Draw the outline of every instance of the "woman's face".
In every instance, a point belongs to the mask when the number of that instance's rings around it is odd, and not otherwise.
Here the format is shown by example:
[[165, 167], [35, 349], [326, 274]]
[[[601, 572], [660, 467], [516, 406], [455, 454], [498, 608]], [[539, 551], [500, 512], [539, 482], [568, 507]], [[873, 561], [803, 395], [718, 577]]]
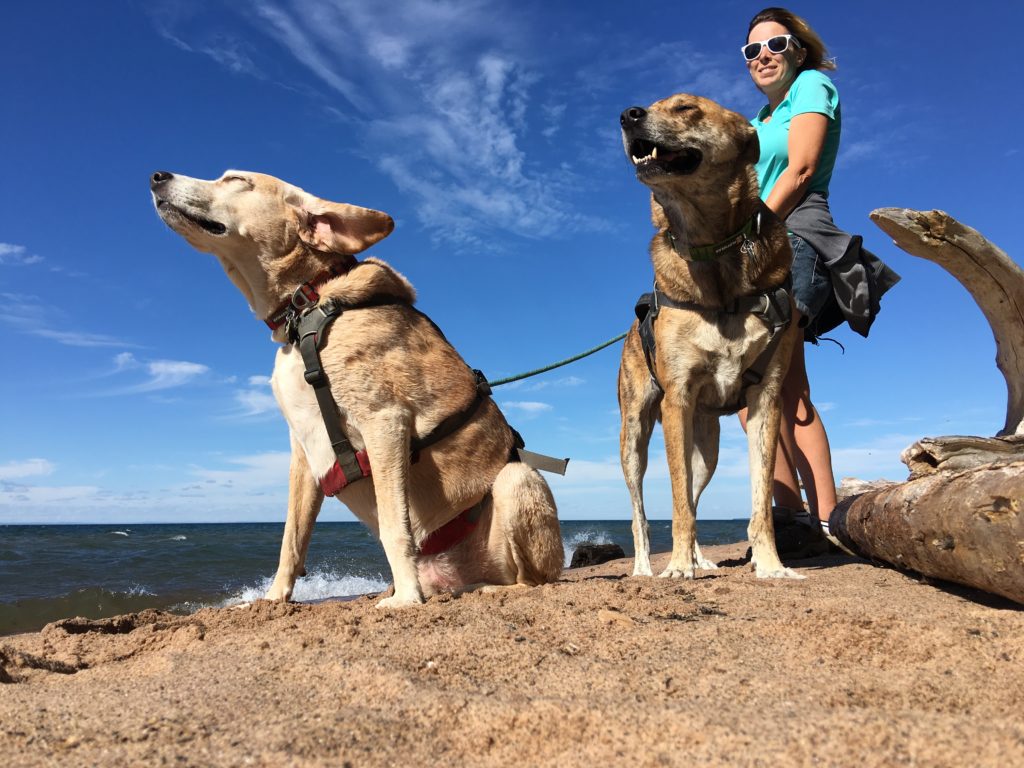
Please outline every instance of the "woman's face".
[[[781, 54], [771, 53], [766, 45], [762, 45], [759, 56], [747, 64], [750, 75], [756, 87], [767, 95], [788, 90], [806, 56], [806, 50], [796, 47], [792, 42]], [[785, 26], [773, 21], [767, 21], [758, 24], [750, 30], [747, 42], [763, 41], [779, 35], [792, 34]]]

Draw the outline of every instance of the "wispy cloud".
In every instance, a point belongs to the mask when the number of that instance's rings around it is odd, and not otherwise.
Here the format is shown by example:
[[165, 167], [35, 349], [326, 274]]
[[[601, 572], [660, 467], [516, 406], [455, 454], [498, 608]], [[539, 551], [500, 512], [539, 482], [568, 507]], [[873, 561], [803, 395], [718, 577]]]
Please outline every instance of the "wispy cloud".
[[511, 391], [516, 390], [524, 392], [532, 392], [552, 388], [564, 388], [577, 387], [586, 383], [585, 379], [575, 376], [570, 375], [554, 379], [523, 379], [505, 384], [500, 385], [503, 391]]
[[188, 361], [158, 360], [143, 362], [136, 359], [132, 353], [124, 352], [114, 357], [114, 372], [119, 373], [139, 371], [146, 375], [145, 380], [105, 394], [131, 394], [155, 392], [180, 387], [191, 382], [209, 372], [208, 366]]
[[47, 339], [67, 346], [91, 348], [102, 347], [136, 347], [137, 345], [112, 336], [83, 330], [62, 328], [58, 324], [67, 322], [66, 314], [52, 303], [31, 295], [5, 293], [0, 295], [0, 321], [19, 332]]
[[4, 464], [0, 464], [0, 481], [7, 481], [29, 477], [50, 475], [54, 470], [54, 465], [46, 459], [34, 458], [20, 461], [14, 461]]
[[[287, 488], [290, 459], [290, 452], [268, 452], [257, 454], [239, 456], [226, 459], [227, 469], [213, 469], [195, 466], [189, 472], [202, 483], [238, 492], [251, 492], [260, 491], [270, 488]], [[195, 490], [199, 487], [192, 484], [191, 489]]]
[[[28, 522], [45, 517], [48, 522], [78, 522], [129, 518], [139, 521], [190, 521], [275, 519], [286, 504], [290, 455], [286, 452], [269, 452], [223, 458], [214, 467], [195, 465], [178, 468], [181, 479], [165, 487], [142, 490], [114, 489], [100, 485], [68, 485], [15, 482], [29, 477], [28, 472], [39, 467], [34, 459], [9, 465], [18, 477], [0, 477], [0, 522]], [[174, 467], [160, 467], [172, 472]]]
[[518, 411], [528, 417], [536, 416], [553, 410], [553, 406], [547, 403], [532, 401], [502, 401], [500, 404], [503, 409]]
[[248, 380], [249, 388], [237, 390], [234, 395], [235, 400], [240, 410], [231, 416], [235, 418], [249, 418], [278, 413], [278, 404], [270, 389], [270, 379], [265, 376], [250, 376]]
[[[578, 230], [605, 231], [609, 225], [578, 208], [573, 199], [587, 185], [571, 169], [547, 158], [528, 157], [524, 149], [529, 132], [548, 131], [568, 111], [565, 102], [541, 93], [536, 51], [525, 14], [493, 0], [393, 0], [384, 15], [375, 6], [350, 1], [263, 0], [255, 5], [256, 30], [283, 49], [311, 75], [310, 81], [299, 87], [361, 128], [353, 150], [372, 162], [409, 198], [419, 221], [436, 239], [476, 248], [494, 248], [495, 238], [480, 234], [498, 229], [529, 238], [565, 237]], [[191, 39], [208, 40], [212, 33], [191, 14], [166, 12], [156, 20], [164, 36], [185, 50], [201, 50]], [[234, 56], [215, 57], [223, 66], [245, 72]], [[588, 149], [577, 139], [573, 149], [585, 157]]]
[[889, 434], [879, 436], [867, 443], [856, 444], [851, 446], [833, 447], [832, 454], [833, 466], [837, 481], [844, 477], [853, 477], [865, 480], [871, 480], [883, 478], [903, 480], [907, 475], [907, 469], [899, 459], [901, 452], [920, 437], [906, 434]]
[[43, 257], [28, 252], [26, 246], [0, 242], [0, 266], [25, 266], [39, 263], [43, 261]]

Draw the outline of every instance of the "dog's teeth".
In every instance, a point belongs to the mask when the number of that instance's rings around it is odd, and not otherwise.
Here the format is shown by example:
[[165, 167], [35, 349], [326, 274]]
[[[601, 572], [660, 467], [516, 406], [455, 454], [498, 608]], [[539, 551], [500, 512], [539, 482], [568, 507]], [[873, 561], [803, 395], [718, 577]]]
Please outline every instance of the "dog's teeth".
[[633, 154], [632, 159], [635, 165], [639, 164], [640, 160], [641, 159], [634, 155]]
[[655, 146], [652, 150], [652, 151], [650, 155], [651, 159], [656, 159], [657, 157], [657, 147]]

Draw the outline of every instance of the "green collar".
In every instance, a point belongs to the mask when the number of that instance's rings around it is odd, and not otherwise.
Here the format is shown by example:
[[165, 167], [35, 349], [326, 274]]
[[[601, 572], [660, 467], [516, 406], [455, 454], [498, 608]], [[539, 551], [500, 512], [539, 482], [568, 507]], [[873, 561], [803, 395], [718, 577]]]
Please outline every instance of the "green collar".
[[742, 228], [721, 242], [707, 245], [692, 247], [685, 251], [680, 251], [677, 246], [675, 237], [670, 228], [666, 230], [665, 235], [672, 249], [685, 259], [695, 261], [714, 261], [724, 254], [732, 251], [738, 247], [741, 252], [750, 253], [752, 248], [750, 234], [760, 234], [761, 212], [760, 207], [751, 218], [746, 221]]

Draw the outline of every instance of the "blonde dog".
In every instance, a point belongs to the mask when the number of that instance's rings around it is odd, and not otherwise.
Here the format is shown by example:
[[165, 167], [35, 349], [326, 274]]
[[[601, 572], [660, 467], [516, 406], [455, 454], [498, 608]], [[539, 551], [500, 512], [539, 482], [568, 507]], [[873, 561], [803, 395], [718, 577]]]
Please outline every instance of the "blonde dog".
[[746, 407], [753, 506], [748, 531], [757, 577], [804, 578], [781, 564], [776, 548], [771, 510], [773, 469], [780, 424], [779, 392], [798, 328], [791, 322], [792, 300], [785, 287], [792, 258], [785, 227], [760, 200], [754, 166], [759, 154], [757, 134], [746, 119], [706, 99], [681, 93], [644, 108], [631, 106], [620, 117], [625, 152], [634, 164], [637, 178], [651, 190], [652, 221], [657, 231], [649, 247], [655, 275], [655, 291], [642, 298], [623, 350], [618, 382], [621, 416], [620, 455], [632, 503], [635, 552], [634, 575], [652, 575], [642, 485], [648, 459], [648, 445], [656, 418], [662, 421], [672, 489], [672, 555], [662, 577], [693, 579], [695, 569], [716, 567], [702, 557], [694, 532], [697, 504], [718, 463], [719, 416]]
[[[230, 170], [217, 180], [202, 180], [159, 171], [151, 177], [151, 194], [161, 219], [195, 248], [214, 255], [257, 316], [268, 321], [279, 347], [272, 379], [274, 393], [290, 429], [291, 457], [288, 510], [278, 571], [266, 599], [289, 600], [297, 577], [301, 575], [314, 522], [326, 493], [334, 494], [380, 538], [393, 576], [394, 594], [380, 600], [379, 607], [409, 606], [440, 590], [479, 585], [534, 585], [558, 579], [564, 559], [555, 503], [546, 482], [534, 469], [516, 460], [517, 439], [485, 387], [430, 320], [413, 308], [415, 293], [408, 281], [386, 263], [371, 258], [358, 263], [354, 256], [385, 237], [394, 229], [391, 217], [378, 211], [323, 200], [270, 176]], [[318, 313], [333, 317], [333, 324], [303, 325]]]

